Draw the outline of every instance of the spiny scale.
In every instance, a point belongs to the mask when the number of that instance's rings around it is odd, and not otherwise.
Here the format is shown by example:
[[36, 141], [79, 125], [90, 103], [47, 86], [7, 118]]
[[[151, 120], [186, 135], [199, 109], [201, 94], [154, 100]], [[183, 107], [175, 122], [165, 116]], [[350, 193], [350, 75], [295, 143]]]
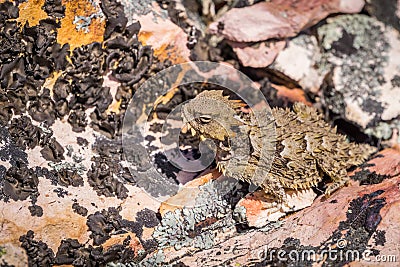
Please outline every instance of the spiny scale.
[[[263, 172], [265, 176], [261, 186], [266, 192], [275, 195], [281, 202], [286, 198], [283, 188], [300, 189], [307, 189], [317, 185], [322, 179], [324, 172], [334, 181], [325, 192], [327, 196], [347, 183], [348, 179], [346, 170], [352, 166], [362, 164], [377, 149], [368, 145], [351, 143], [347, 141], [345, 136], [338, 134], [335, 129], [325, 122], [320, 114], [313, 108], [297, 102], [292, 111], [287, 108], [273, 108], [272, 113], [276, 129], [276, 149], [271, 167]], [[250, 122], [255, 121], [251, 112], [249, 116], [243, 116], [240, 108], [246, 105], [238, 101], [224, 97], [220, 91], [204, 91], [190, 102], [190, 109], [183, 107], [186, 113], [190, 110], [204, 110], [211, 113], [215, 116], [214, 120], [221, 120], [218, 110], [218, 106], [213, 105], [207, 106], [207, 101], [203, 101], [208, 97], [214, 100], [218, 99], [225, 104], [236, 110], [237, 117], [244, 118], [245, 125], [248, 129], [248, 135], [253, 149], [244, 176], [235, 178], [246, 180], [251, 183], [254, 175], [260, 153], [265, 148], [259, 147], [263, 138], [258, 128]], [[198, 123], [188, 126], [198, 132], [202, 132], [206, 139], [216, 135], [209, 131], [222, 132], [223, 129], [213, 128]], [[233, 168], [240, 168], [235, 164], [231, 164], [233, 169], [226, 169], [227, 161], [218, 160], [217, 169], [228, 174], [237, 172]], [[258, 151], [256, 156], [254, 151]]]

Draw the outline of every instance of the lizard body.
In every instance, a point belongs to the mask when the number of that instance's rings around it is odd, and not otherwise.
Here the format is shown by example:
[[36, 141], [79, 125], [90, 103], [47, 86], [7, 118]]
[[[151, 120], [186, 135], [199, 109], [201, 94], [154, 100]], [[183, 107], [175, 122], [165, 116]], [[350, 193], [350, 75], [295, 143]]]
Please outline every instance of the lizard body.
[[[325, 189], [326, 196], [348, 183], [347, 168], [363, 163], [376, 149], [368, 145], [348, 142], [345, 136], [337, 133], [335, 128], [331, 127], [314, 108], [298, 103], [293, 106], [293, 112], [289, 109], [277, 108], [272, 109], [272, 117], [266, 116], [267, 124], [272, 123], [275, 128], [275, 140], [261, 133], [253, 112], [247, 113], [243, 112], [244, 103], [237, 100], [232, 100], [222, 94], [222, 91], [212, 90], [203, 92], [182, 106], [182, 115], [188, 129], [194, 134], [199, 134], [201, 139], [209, 138], [216, 142], [218, 148], [217, 155], [217, 163], [218, 169], [228, 176], [252, 183], [256, 180], [263, 182], [255, 183], [262, 187], [266, 193], [273, 194], [280, 202], [285, 200], [285, 188], [292, 189], [307, 189], [317, 185], [323, 178], [324, 173], [332, 179], [333, 183]], [[230, 140], [239, 135], [240, 149], [248, 150], [249, 156], [247, 162], [241, 162], [239, 154], [232, 147]], [[263, 138], [270, 138], [275, 148], [271, 153], [264, 153], [266, 148], [262, 148]], [[273, 154], [270, 165], [260, 164], [262, 157]], [[231, 160], [236, 160], [235, 164], [228, 164]], [[257, 168], [261, 170], [254, 175]], [[246, 140], [249, 147], [245, 147]]]

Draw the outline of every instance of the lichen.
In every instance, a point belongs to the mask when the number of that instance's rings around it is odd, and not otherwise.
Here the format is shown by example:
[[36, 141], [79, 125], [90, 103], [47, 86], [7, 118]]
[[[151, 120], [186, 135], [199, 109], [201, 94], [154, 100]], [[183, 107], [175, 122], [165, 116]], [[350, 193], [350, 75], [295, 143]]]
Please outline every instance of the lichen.
[[65, 170], [76, 171], [78, 174], [83, 175], [86, 170], [87, 170], [85, 166], [81, 163], [74, 163], [63, 161], [61, 162], [56, 163], [52, 162], [49, 162], [48, 164], [54, 171], [59, 172]]
[[107, 267], [147, 267], [160, 266], [169, 267], [173, 265], [164, 264], [165, 256], [162, 249], [160, 249], [155, 253], [151, 256], [139, 262], [132, 262], [124, 264], [122, 263], [109, 263], [108, 262]]
[[323, 50], [322, 61], [318, 64], [321, 71], [329, 70], [330, 74], [326, 76], [324, 91], [324, 98], [329, 109], [334, 113], [338, 114], [364, 128], [375, 127], [382, 119], [386, 109], [390, 109], [390, 105], [384, 95], [393, 87], [387, 79], [387, 69], [390, 63], [389, 58], [394, 55], [391, 49], [398, 49], [393, 47], [387, 35], [389, 29], [376, 19], [363, 15], [341, 15], [327, 20], [327, 24], [318, 28], [318, 36]]
[[[375, 136], [379, 139], [387, 140], [391, 138], [393, 133], [391, 130], [395, 128], [400, 129], [400, 119], [396, 119], [390, 122], [379, 122], [375, 127], [371, 127], [365, 130], [365, 133], [371, 135]], [[397, 142], [400, 143], [400, 135], [397, 139]]]
[[90, 14], [89, 16], [75, 16], [73, 21], [72, 23], [76, 25], [76, 27], [75, 25], [77, 31], [82, 30], [86, 33], [89, 33], [89, 27], [91, 23], [92, 20], [95, 19], [99, 18], [102, 19], [105, 17], [100, 9], [97, 13]]
[[[196, 199], [197, 206], [193, 207], [185, 207], [182, 209], [177, 209], [172, 212], [167, 212], [162, 219], [161, 225], [156, 228], [153, 236], [159, 244], [160, 248], [173, 246], [177, 250], [183, 247], [192, 246], [196, 248], [203, 249], [211, 248], [213, 245], [217, 227], [226, 228], [234, 225], [230, 208], [227, 202], [220, 195], [216, 185], [218, 182], [211, 181], [200, 187], [200, 193]], [[210, 226], [201, 226], [208, 223], [211, 222]]]
[[233, 212], [233, 217], [238, 223], [242, 223], [246, 222], [246, 208], [243, 206], [237, 205], [239, 206], [236, 206]]

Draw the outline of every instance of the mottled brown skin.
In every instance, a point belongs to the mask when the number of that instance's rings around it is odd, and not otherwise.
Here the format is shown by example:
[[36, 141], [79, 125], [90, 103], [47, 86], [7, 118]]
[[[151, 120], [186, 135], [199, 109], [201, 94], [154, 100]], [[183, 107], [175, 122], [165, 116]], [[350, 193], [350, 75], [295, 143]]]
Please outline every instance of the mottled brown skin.
[[[377, 149], [368, 145], [351, 143], [347, 141], [345, 136], [338, 134], [335, 128], [330, 127], [316, 110], [301, 103], [296, 103], [292, 111], [288, 109], [276, 108], [272, 109], [272, 118], [264, 118], [273, 121], [276, 131], [275, 151], [266, 151], [273, 155], [271, 167], [258, 166], [263, 173], [262, 182], [258, 184], [268, 193], [273, 194], [280, 202], [285, 200], [285, 189], [307, 189], [317, 185], [326, 173], [334, 182], [326, 188], [325, 195], [328, 196], [339, 188], [347, 184], [349, 179], [346, 170], [351, 167], [362, 163]], [[201, 139], [210, 138], [217, 142], [219, 151], [218, 167], [224, 174], [252, 183], [257, 178], [254, 173], [260, 159], [261, 152], [265, 152], [261, 145], [262, 138], [252, 113], [243, 113], [241, 108], [244, 104], [222, 95], [222, 91], [204, 91], [182, 107], [183, 118], [192, 134], [199, 134]], [[247, 134], [252, 148], [250, 157], [245, 167], [236, 164], [231, 168], [226, 168], [228, 161], [234, 157], [230, 148], [229, 140], [236, 132], [232, 130], [236, 126], [239, 131]], [[234, 168], [242, 168], [243, 175], [236, 177], [231, 174], [240, 173]]]

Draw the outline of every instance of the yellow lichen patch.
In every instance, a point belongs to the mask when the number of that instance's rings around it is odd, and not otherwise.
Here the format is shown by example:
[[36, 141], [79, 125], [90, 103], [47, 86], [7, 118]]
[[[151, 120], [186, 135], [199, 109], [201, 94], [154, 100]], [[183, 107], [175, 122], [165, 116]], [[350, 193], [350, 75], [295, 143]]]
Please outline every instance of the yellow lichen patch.
[[122, 102], [121, 98], [120, 100], [116, 101], [113, 101], [109, 106], [106, 111], [106, 114], [110, 114], [112, 113], [119, 114], [120, 112], [120, 106]]
[[60, 71], [56, 71], [58, 72], [53, 72], [51, 76], [48, 77], [45, 81], [43, 85], [43, 88], [48, 88], [50, 91], [51, 97], [53, 97], [53, 89], [54, 85], [57, 80], [61, 75], [63, 73]]
[[28, 22], [30, 27], [38, 25], [40, 20], [45, 19], [48, 17], [47, 13], [41, 8], [44, 4], [45, 0], [29, 0], [26, 2], [24, 2], [19, 5], [19, 16], [17, 20], [17, 21], [22, 23], [23, 26], [24, 24]]
[[78, 47], [95, 42], [102, 42], [106, 23], [105, 19], [99, 18], [93, 18], [89, 26], [88, 27], [88, 31], [82, 30], [77, 30], [76, 26], [73, 22], [76, 16], [83, 16], [87, 17], [100, 11], [95, 8], [90, 1], [86, 0], [63, 0], [62, 2], [66, 8], [65, 13], [65, 17], [61, 21], [61, 27], [58, 31], [57, 41], [62, 45], [66, 43], [70, 43], [70, 48], [71, 52], [74, 48]]

